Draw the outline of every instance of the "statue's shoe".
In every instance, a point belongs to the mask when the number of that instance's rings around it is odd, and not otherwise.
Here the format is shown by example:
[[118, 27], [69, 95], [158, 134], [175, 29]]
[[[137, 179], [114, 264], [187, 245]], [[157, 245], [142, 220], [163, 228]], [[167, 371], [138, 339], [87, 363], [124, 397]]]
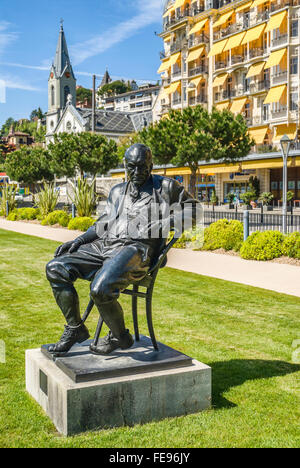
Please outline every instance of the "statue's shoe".
[[89, 332], [87, 328], [84, 324], [79, 325], [81, 326], [75, 327], [71, 327], [65, 324], [65, 330], [58, 343], [49, 347], [48, 350], [49, 352], [58, 357], [65, 356], [75, 343], [81, 343], [87, 340], [90, 336]]
[[118, 339], [113, 336], [111, 332], [108, 333], [108, 335], [100, 340], [97, 346], [90, 344], [90, 350], [93, 354], [100, 355], [107, 355], [117, 349], [128, 349], [132, 347], [134, 343], [134, 339], [129, 332], [129, 330], [125, 330], [127, 331]]

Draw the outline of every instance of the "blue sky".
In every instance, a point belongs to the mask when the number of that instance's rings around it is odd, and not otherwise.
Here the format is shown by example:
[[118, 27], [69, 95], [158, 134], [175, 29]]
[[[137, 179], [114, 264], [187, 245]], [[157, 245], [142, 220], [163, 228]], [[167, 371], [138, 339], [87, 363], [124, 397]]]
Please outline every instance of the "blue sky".
[[[54, 56], [60, 27], [60, 19], [64, 18], [64, 28], [77, 83], [90, 88], [92, 84], [91, 74], [102, 75], [107, 67], [112, 77], [118, 78], [156, 81], [159, 77], [156, 72], [159, 65], [159, 52], [163, 47], [162, 40], [153, 33], [161, 31], [161, 19], [163, 0], [39, 0], [0, 0], [0, 127], [9, 116], [15, 119], [28, 118], [31, 111], [40, 106], [45, 112], [47, 108], [47, 83], [50, 66]], [[3, 83], [6, 84], [6, 95], [4, 100]]]

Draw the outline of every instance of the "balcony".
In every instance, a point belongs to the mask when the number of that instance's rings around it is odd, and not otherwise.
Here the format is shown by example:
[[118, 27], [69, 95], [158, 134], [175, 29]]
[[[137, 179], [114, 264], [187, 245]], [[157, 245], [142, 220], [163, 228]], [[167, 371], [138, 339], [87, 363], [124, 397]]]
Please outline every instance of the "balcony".
[[236, 90], [223, 90], [223, 91], [216, 93], [215, 94], [215, 102], [223, 101], [224, 100], [234, 98], [236, 95]]
[[163, 78], [162, 81], [162, 85], [165, 86], [169, 86], [169, 85], [171, 82], [171, 78]]
[[227, 67], [228, 65], [227, 61], [216, 61], [215, 64], [215, 70], [223, 69]]
[[258, 126], [266, 124], [269, 120], [269, 116], [267, 112], [266, 114], [258, 115], [253, 117], [252, 121], [252, 125], [254, 126]]
[[272, 4], [271, 5], [271, 12], [273, 12], [277, 11], [286, 7], [293, 6], [297, 6], [298, 4], [298, 0], [278, 0], [276, 3]]
[[232, 55], [231, 58], [231, 65], [239, 64], [240, 63], [244, 63], [242, 62], [247, 61], [247, 57], [244, 55]]
[[209, 38], [205, 35], [207, 34], [203, 33], [198, 36], [193, 37], [195, 38], [190, 38], [188, 42], [188, 47], [191, 48], [191, 47], [199, 45], [205, 43], [209, 44]]
[[201, 65], [199, 66], [188, 70], [188, 76], [191, 77], [204, 73], [207, 73], [208, 71], [207, 66], [203, 65]]
[[182, 46], [182, 42], [178, 41], [179, 42], [176, 42], [172, 44], [171, 43], [170, 50], [170, 54], [173, 54], [181, 50]]
[[272, 39], [271, 44], [272, 47], [276, 47], [278, 46], [285, 45], [287, 43], [288, 39], [288, 34], [283, 34], [279, 37], [274, 39]]
[[271, 110], [272, 119], [277, 119], [285, 117], [287, 117], [287, 108], [286, 106], [282, 106], [275, 110]]
[[207, 103], [207, 99], [205, 95], [203, 94], [198, 95], [200, 96], [195, 96], [189, 97], [188, 104], [191, 106], [199, 104], [205, 104]]
[[178, 105], [181, 105], [181, 98], [174, 98], [172, 101], [172, 105], [174, 106]]
[[164, 29], [165, 31], [180, 23], [181, 22], [185, 21], [188, 17], [192, 16], [192, 10], [188, 9], [185, 9], [180, 15], [173, 18], [165, 23]]
[[281, 71], [281, 72], [273, 74], [272, 75], [272, 83], [273, 85], [282, 83], [287, 81], [288, 74], [287, 71]]
[[270, 89], [270, 81], [266, 80], [262, 80], [262, 81], [255, 82], [250, 84], [250, 93], [254, 93], [262, 91], [266, 91]]
[[254, 48], [249, 50], [249, 59], [255, 58], [258, 57], [263, 56], [267, 53], [267, 49], [265, 48]]
[[162, 113], [168, 112], [171, 108], [171, 104], [167, 103], [165, 103], [161, 105]]
[[214, 32], [213, 37], [214, 41], [216, 41], [221, 39], [229, 35], [239, 32], [243, 30], [243, 25], [238, 23], [234, 23], [226, 28], [222, 29], [219, 31]]
[[172, 72], [172, 78], [177, 78], [181, 76], [182, 72], [180, 69], [178, 70], [176, 70]]

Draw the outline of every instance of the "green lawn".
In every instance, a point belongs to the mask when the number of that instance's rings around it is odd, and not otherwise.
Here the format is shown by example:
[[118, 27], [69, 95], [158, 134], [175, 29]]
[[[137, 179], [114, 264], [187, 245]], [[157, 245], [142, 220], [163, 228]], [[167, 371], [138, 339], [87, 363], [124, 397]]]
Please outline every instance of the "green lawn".
[[[291, 362], [293, 349], [292, 342], [299, 337], [300, 300], [294, 297], [166, 268], [159, 275], [154, 303], [154, 323], [159, 340], [211, 366], [213, 374], [213, 406], [211, 410], [201, 413], [138, 426], [92, 432], [68, 438], [59, 435], [49, 419], [25, 391], [24, 368], [24, 354], [26, 349], [38, 347], [42, 344], [56, 341], [62, 332], [63, 320], [56, 306], [44, 274], [45, 265], [51, 258], [57, 243], [0, 230], [0, 315], [1, 323], [0, 338], [6, 342], [7, 364], [0, 364], [0, 447], [244, 447], [295, 447], [300, 445], [299, 423], [300, 409], [299, 386], [300, 366]], [[81, 281], [78, 285], [83, 308], [88, 302], [88, 284]], [[129, 298], [122, 296], [128, 324], [132, 328], [129, 304]], [[95, 329], [97, 318], [95, 311], [89, 321], [91, 332]], [[146, 331], [144, 316], [141, 312], [141, 330]]]

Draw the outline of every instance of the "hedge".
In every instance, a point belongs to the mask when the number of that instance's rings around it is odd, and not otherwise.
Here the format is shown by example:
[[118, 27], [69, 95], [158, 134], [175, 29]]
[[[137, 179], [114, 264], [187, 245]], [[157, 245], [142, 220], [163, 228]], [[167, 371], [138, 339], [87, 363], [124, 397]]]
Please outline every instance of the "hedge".
[[243, 225], [240, 221], [223, 219], [216, 222], [212, 223], [209, 227], [205, 229], [204, 236], [204, 244], [202, 250], [211, 250], [224, 249], [227, 251], [232, 250], [239, 251], [241, 247], [243, 240]]
[[10, 221], [27, 220], [34, 220], [38, 218], [40, 214], [39, 210], [35, 208], [29, 208], [23, 208], [15, 209], [9, 213], [8, 217], [6, 218]]
[[277, 231], [266, 231], [262, 232], [256, 232], [250, 235], [246, 241], [243, 244], [240, 251], [240, 254], [242, 258], [250, 260], [250, 259], [263, 261], [270, 260], [277, 258], [283, 255], [283, 248], [284, 236], [281, 232]]
[[58, 224], [62, 226], [63, 227], [68, 227], [68, 225], [70, 221], [70, 215], [66, 212], [62, 210], [57, 210], [50, 213], [43, 219], [41, 224], [44, 225], [53, 225]]
[[300, 233], [298, 232], [294, 232], [285, 237], [282, 248], [282, 251], [283, 255], [293, 258], [295, 258], [300, 259]]
[[90, 217], [77, 217], [72, 219], [71, 219], [68, 225], [68, 229], [71, 230], [75, 230], [86, 231], [95, 223], [95, 219], [94, 219]]

